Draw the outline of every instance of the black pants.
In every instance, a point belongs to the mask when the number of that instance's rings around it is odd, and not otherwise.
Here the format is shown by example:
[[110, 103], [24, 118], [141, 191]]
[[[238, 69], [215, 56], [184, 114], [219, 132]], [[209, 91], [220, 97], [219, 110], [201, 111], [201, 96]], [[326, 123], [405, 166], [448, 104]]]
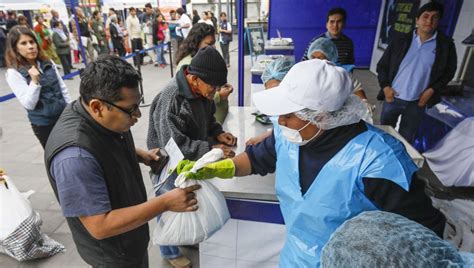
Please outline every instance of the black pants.
[[122, 57], [126, 55], [126, 52], [124, 46], [122, 42], [122, 39], [116, 39], [112, 41], [114, 48], [114, 49], [118, 54], [121, 58]]
[[33, 131], [35, 135], [38, 139], [40, 142], [43, 148], [44, 149], [46, 145], [48, 138], [54, 126], [54, 124], [50, 125], [42, 126], [31, 124]]
[[[5, 56], [6, 42], [6, 38], [0, 38], [0, 67], [6, 66], [5, 65]], [[1, 32], [3, 30], [1, 29], [0, 29]]]
[[[140, 38], [135, 38], [131, 40], [132, 52], [133, 53], [134, 53], [138, 50], [142, 50], [143, 48], [143, 40]], [[138, 57], [141, 65], [143, 62], [143, 54], [138, 54], [140, 55]], [[137, 64], [137, 57], [135, 57], [133, 58], [134, 62], [135, 67]]]
[[72, 66], [70, 53], [68, 54], [58, 54], [58, 55], [60, 59], [62, 67], [63, 65], [64, 75], [65, 75], [69, 74], [71, 71], [71, 66]]
[[227, 65], [231, 64], [230, 63], [229, 50], [229, 43], [226, 44], [220, 43], [221, 50], [223, 55], [223, 57]]
[[118, 259], [116, 263], [107, 263], [96, 265], [92, 265], [93, 268], [126, 268], [130, 267], [137, 268], [149, 268], [148, 253], [146, 253], [143, 259], [140, 263], [129, 263], [121, 262]]

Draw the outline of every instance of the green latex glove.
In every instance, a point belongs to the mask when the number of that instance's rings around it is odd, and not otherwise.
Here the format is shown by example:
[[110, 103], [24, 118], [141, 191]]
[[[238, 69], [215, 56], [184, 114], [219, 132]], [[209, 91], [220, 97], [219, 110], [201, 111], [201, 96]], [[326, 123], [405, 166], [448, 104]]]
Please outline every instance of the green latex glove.
[[[211, 163], [198, 170], [196, 173], [186, 173], [185, 176], [187, 179], [191, 179], [202, 180], [209, 179], [217, 177], [226, 179], [227, 178], [233, 178], [235, 175], [235, 165], [231, 159], [226, 159], [217, 162]], [[196, 162], [190, 161], [186, 164], [182, 164], [183, 166], [179, 168], [181, 172], [189, 171]]]
[[178, 163], [177, 168], [176, 166], [176, 171], [178, 175], [182, 173], [183, 172], [191, 170], [194, 165], [196, 161], [193, 161], [185, 159], [186, 160], [180, 160]]

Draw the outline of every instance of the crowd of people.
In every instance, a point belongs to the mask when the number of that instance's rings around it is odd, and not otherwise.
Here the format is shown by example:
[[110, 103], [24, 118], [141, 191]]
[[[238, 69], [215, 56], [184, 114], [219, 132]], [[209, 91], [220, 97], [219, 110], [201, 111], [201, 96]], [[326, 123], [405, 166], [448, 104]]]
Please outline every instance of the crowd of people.
[[[4, 59], [6, 37], [14, 25], [20, 25], [33, 30], [43, 51], [55, 64], [62, 66], [65, 75], [69, 74], [74, 67], [71, 63], [79, 63], [82, 57], [80, 46], [84, 48], [87, 61], [93, 61], [97, 56], [105, 54], [123, 56], [143, 49], [157, 46], [155, 50], [151, 50], [144, 54], [139, 55], [139, 64], [146, 64], [151, 63], [162, 68], [169, 64], [166, 60], [164, 54], [167, 49], [166, 44], [170, 42], [172, 51], [176, 54], [181, 43], [187, 36], [193, 25], [200, 23], [208, 23], [215, 28], [215, 34], [220, 33], [219, 40], [225, 58], [229, 67], [228, 45], [232, 38], [232, 29], [227, 20], [225, 12], [221, 12], [221, 20], [219, 25], [213, 13], [209, 11], [204, 11], [201, 18], [194, 9], [192, 20], [182, 7], [169, 11], [169, 16], [162, 13], [159, 8], [153, 8], [149, 2], [143, 9], [132, 7], [125, 11], [125, 18], [113, 8], [109, 9], [106, 17], [100, 10], [94, 10], [88, 15], [83, 9], [76, 7], [70, 16], [68, 21], [62, 21], [57, 11], [53, 9], [48, 16], [40, 12], [34, 16], [33, 21], [29, 22], [27, 17], [14, 11], [0, 11], [0, 67], [5, 66]], [[150, 57], [148, 62], [142, 61], [146, 54]], [[134, 63], [138, 65], [137, 59], [134, 58]], [[46, 20], [46, 16], [52, 19]]]
[[[100, 12], [94, 12], [91, 20], [86, 19], [82, 10], [76, 9], [77, 22], [67, 26], [60, 19], [52, 20], [49, 27], [40, 15], [36, 17], [37, 24], [32, 29], [23, 25], [14, 26], [10, 15], [6, 51], [7, 81], [20, 102], [26, 109], [34, 132], [45, 149], [45, 162], [49, 179], [72, 233], [78, 252], [87, 263], [95, 267], [148, 267], [149, 221], [166, 211], [187, 212], [199, 209], [195, 192], [200, 186], [176, 189], [172, 187], [155, 193], [156, 197], [148, 200], [138, 162], [153, 167], [159, 164], [158, 152], [172, 137], [184, 155], [176, 170], [191, 179], [231, 178], [255, 174], [276, 173], [276, 192], [287, 229], [287, 239], [280, 256], [280, 266], [285, 267], [319, 267], [323, 249], [336, 229], [346, 221], [366, 211], [380, 210], [398, 214], [419, 224], [434, 236], [442, 236], [446, 221], [444, 215], [433, 207], [416, 172], [417, 168], [402, 143], [386, 133], [374, 127], [366, 116], [372, 112], [361, 84], [354, 78], [348, 65], [354, 64], [354, 49], [351, 39], [342, 33], [347, 13], [341, 8], [332, 9], [327, 16], [327, 33], [314, 37], [299, 64], [282, 57], [267, 66], [262, 76], [266, 90], [254, 95], [253, 101], [260, 111], [270, 116], [274, 128], [257, 137], [249, 137], [245, 151], [236, 155], [232, 148], [236, 145], [236, 137], [222, 128], [228, 106], [227, 98], [233, 89], [227, 80], [229, 61], [228, 46], [232, 39], [232, 28], [223, 11], [218, 25], [211, 12], [193, 13], [192, 19], [180, 8], [170, 12], [170, 20], [147, 3], [144, 11], [132, 7], [124, 24], [112, 8], [104, 25]], [[420, 7], [416, 17], [417, 28], [389, 45], [378, 65], [378, 76], [383, 96], [382, 123], [395, 124], [394, 116], [402, 114], [401, 133], [410, 142], [413, 137], [412, 127], [420, 122], [417, 116], [426, 105], [436, 103], [439, 92], [455, 74], [456, 58], [453, 42], [436, 29], [443, 12], [442, 6], [433, 2]], [[177, 73], [153, 100], [150, 109], [146, 150], [135, 147], [130, 129], [141, 117], [139, 84], [142, 78], [131, 64], [118, 57], [142, 48], [167, 43], [167, 35], [176, 50]], [[71, 47], [66, 44], [73, 39], [80, 40], [87, 49], [89, 61], [81, 75], [80, 96], [76, 101], [71, 99], [54, 62], [56, 56], [63, 66], [71, 67]], [[191, 267], [191, 261], [181, 253], [178, 247], [162, 245], [160, 249], [163, 258], [175, 267]], [[214, 148], [223, 149], [225, 159], [208, 165], [194, 173], [187, 173], [197, 160]], [[164, 47], [160, 45], [151, 58], [155, 65], [165, 68]], [[215, 49], [216, 33], [222, 50], [222, 55]], [[134, 64], [146, 64], [144, 57], [136, 57]], [[113, 54], [94, 58], [94, 50], [100, 54]]]

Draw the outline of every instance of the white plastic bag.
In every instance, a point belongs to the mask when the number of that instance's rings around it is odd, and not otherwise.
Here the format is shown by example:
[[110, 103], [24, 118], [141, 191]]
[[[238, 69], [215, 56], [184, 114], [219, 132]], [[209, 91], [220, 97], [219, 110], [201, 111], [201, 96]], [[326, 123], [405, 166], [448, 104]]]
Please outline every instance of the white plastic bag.
[[[199, 207], [197, 211], [191, 212], [180, 212], [182, 213], [168, 211], [163, 213], [155, 229], [152, 242], [156, 245], [193, 245], [201, 242], [207, 239], [222, 227], [230, 217], [224, 196], [211, 182], [204, 180], [198, 180], [186, 179], [183, 173], [178, 176], [175, 182], [175, 187], [185, 188], [197, 184], [201, 185], [201, 188], [195, 192]], [[223, 151], [220, 149], [213, 149], [196, 162], [194, 166], [189, 172], [195, 172], [209, 163], [215, 162], [223, 157]]]
[[27, 197], [33, 193], [33, 190], [26, 193], [20, 193], [12, 181], [8, 176], [3, 175], [0, 178], [5, 181], [0, 181], [0, 253], [6, 254], [19, 261], [23, 261], [30, 260], [52, 256], [65, 250], [64, 246], [50, 238], [46, 235], [41, 233], [40, 227], [42, 223], [41, 219], [38, 213], [33, 210]]
[[5, 175], [1, 177], [6, 181], [0, 183], [0, 240], [3, 240], [15, 230], [24, 220], [30, 216], [33, 211], [29, 200], [20, 193], [14, 184], [8, 176]]

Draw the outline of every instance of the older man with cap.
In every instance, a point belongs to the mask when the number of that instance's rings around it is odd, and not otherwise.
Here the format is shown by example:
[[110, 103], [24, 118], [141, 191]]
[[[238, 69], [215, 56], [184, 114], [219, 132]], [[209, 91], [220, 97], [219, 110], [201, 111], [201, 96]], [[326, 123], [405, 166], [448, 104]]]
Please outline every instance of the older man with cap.
[[278, 87], [255, 94], [253, 100], [257, 108], [266, 114], [278, 116], [278, 120], [274, 120], [273, 134], [257, 145], [248, 146], [244, 152], [231, 159], [222, 160], [208, 165], [194, 173], [187, 172], [193, 164], [183, 161], [178, 167], [178, 173], [185, 172], [187, 178], [204, 179], [215, 177], [228, 178], [253, 174], [265, 175], [276, 171], [276, 192], [285, 222], [287, 235], [285, 244], [280, 256], [280, 267], [319, 267], [321, 251], [331, 235], [342, 223], [364, 211], [381, 210], [397, 213], [420, 223], [433, 230], [440, 236], [444, 228], [445, 220], [441, 213], [433, 208], [430, 200], [423, 192], [424, 184], [414, 176], [417, 168], [400, 142], [388, 134], [362, 121], [360, 113], [364, 110], [364, 105], [352, 92], [351, 81], [347, 72], [329, 62], [315, 59], [298, 63], [288, 73]]

